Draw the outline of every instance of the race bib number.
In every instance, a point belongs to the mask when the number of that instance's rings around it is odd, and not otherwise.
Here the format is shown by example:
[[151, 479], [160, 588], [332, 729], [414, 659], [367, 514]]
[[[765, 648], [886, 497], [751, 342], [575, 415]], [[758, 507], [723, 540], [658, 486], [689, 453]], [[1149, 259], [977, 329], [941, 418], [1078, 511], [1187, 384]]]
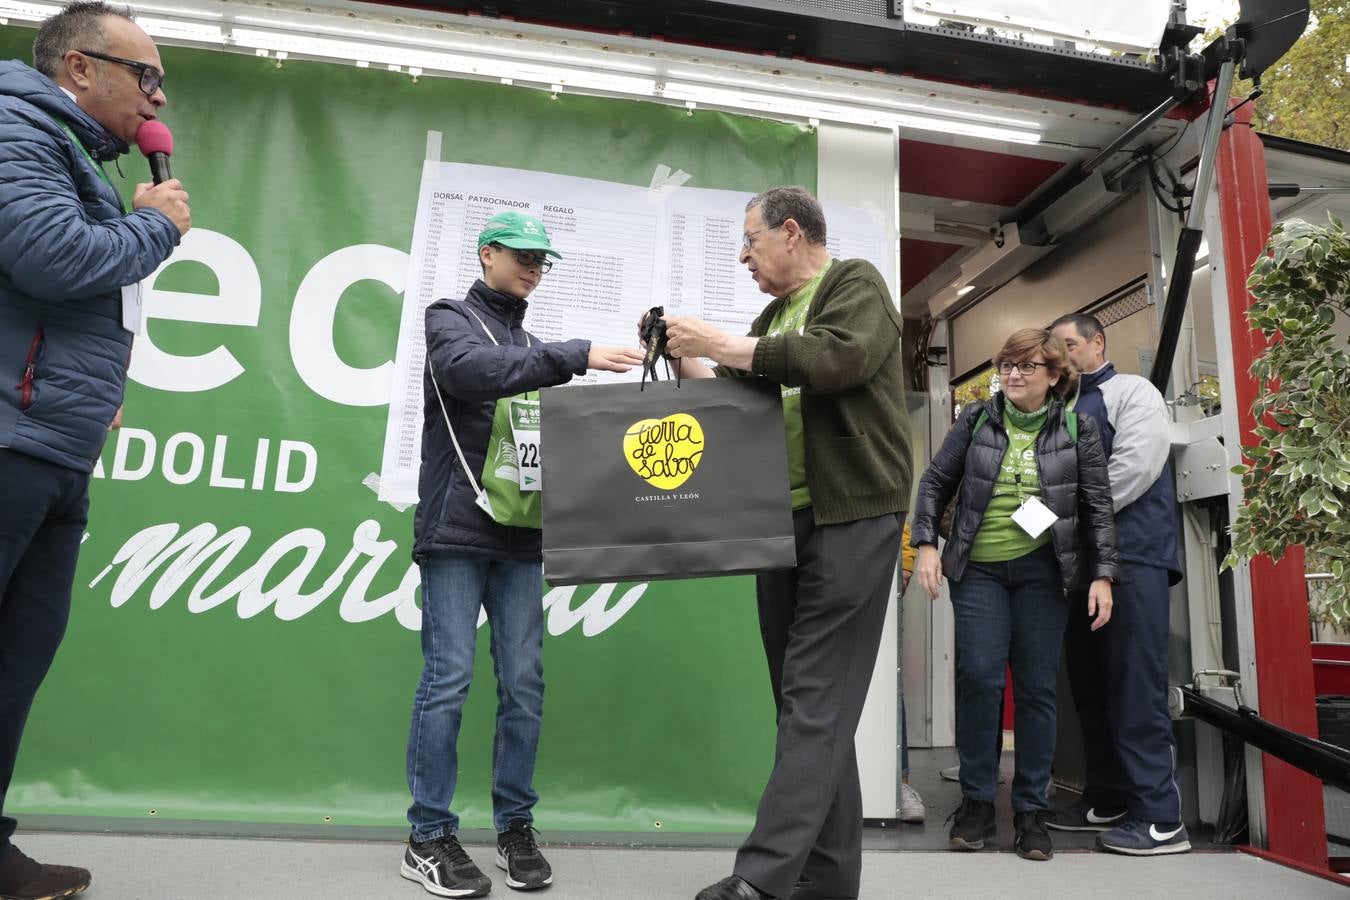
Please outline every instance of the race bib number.
[[540, 442], [540, 404], [538, 400], [518, 398], [511, 398], [510, 403], [510, 415], [513, 439], [518, 456], [519, 487], [521, 491], [539, 491], [542, 487], [542, 476]]

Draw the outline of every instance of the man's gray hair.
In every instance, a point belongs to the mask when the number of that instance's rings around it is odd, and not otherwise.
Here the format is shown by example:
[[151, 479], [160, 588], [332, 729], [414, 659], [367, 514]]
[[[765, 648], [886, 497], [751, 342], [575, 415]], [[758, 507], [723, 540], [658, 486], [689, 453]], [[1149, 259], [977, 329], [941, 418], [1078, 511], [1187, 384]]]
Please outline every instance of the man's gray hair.
[[73, 50], [87, 50], [106, 53], [107, 45], [102, 20], [110, 15], [134, 21], [130, 6], [114, 5], [96, 0], [77, 0], [68, 4], [58, 13], [45, 20], [39, 28], [33, 47], [34, 68], [50, 78], [56, 78], [61, 68], [66, 53]]
[[800, 186], [770, 188], [758, 194], [747, 203], [746, 211], [758, 207], [765, 227], [774, 228], [781, 226], [788, 218], [793, 219], [801, 228], [809, 243], [816, 245], [824, 245], [826, 241], [826, 225], [824, 213], [820, 203], [809, 191]]

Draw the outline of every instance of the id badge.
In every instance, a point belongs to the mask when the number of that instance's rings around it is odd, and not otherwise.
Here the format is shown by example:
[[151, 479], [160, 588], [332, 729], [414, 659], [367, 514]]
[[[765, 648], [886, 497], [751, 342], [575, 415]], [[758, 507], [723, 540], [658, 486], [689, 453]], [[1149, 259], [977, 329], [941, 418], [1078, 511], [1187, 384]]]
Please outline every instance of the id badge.
[[122, 322], [123, 328], [134, 335], [140, 334], [144, 320], [143, 310], [144, 300], [143, 281], [124, 286], [121, 290], [122, 298]]
[[509, 403], [513, 439], [518, 455], [519, 488], [522, 492], [542, 490], [542, 474], [540, 448], [540, 402], [536, 399], [512, 398]]
[[1012, 520], [1032, 538], [1038, 538], [1059, 518], [1036, 497], [1028, 497], [1011, 516]]

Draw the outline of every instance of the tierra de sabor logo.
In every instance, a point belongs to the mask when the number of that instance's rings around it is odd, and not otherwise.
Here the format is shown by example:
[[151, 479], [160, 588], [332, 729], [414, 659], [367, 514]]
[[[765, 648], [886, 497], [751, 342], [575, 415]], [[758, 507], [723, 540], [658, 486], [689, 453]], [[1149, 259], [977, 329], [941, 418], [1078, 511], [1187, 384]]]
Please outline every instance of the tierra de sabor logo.
[[704, 449], [704, 432], [697, 419], [686, 413], [675, 413], [661, 419], [643, 419], [631, 425], [625, 433], [622, 442], [625, 459], [636, 474], [654, 487], [666, 491], [676, 490], [693, 474], [701, 461]]

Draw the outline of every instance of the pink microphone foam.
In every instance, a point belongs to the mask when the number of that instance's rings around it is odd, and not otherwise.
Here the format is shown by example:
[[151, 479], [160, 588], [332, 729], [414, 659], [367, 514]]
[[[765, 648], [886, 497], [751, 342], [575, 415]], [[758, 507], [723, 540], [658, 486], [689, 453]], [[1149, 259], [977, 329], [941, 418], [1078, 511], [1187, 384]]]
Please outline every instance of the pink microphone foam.
[[138, 129], [136, 136], [136, 142], [141, 152], [147, 156], [153, 153], [163, 153], [171, 157], [173, 151], [173, 137], [168, 127], [158, 120], [146, 120]]

